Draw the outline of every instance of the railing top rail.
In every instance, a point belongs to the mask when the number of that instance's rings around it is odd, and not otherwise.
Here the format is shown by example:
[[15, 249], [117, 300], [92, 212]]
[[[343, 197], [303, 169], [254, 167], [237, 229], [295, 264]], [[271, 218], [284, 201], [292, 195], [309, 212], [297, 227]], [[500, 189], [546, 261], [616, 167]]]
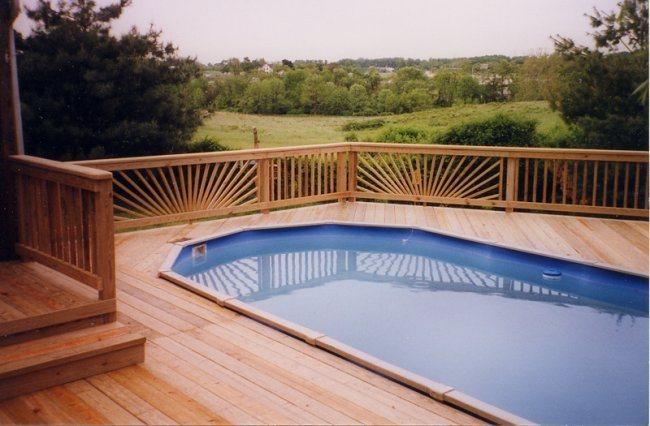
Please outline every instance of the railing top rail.
[[330, 144], [308, 145], [289, 147], [267, 148], [212, 152], [148, 156], [79, 161], [69, 163], [78, 165], [106, 170], [123, 170], [154, 167], [162, 167], [178, 165], [197, 164], [225, 161], [250, 160], [255, 160], [269, 158], [275, 158], [279, 156], [303, 155], [349, 151], [349, 143], [334, 143]]
[[25, 155], [10, 156], [12, 169], [17, 173], [21, 175], [26, 175], [46, 181], [54, 182], [94, 192], [100, 192], [112, 186], [112, 173], [94, 168], [77, 165], [70, 163], [61, 162]]
[[537, 148], [449, 145], [417, 144], [394, 144], [363, 142], [339, 143], [272, 148], [250, 149], [231, 151], [132, 157], [71, 162], [66, 164], [106, 170], [124, 170], [142, 168], [195, 164], [226, 161], [253, 160], [284, 156], [305, 155], [336, 152], [374, 152], [424, 154], [448, 154], [538, 159], [593, 160], [628, 162], [648, 162], [648, 152], [642, 151], [549, 148]]
[[616, 161], [648, 162], [648, 152], [643, 151], [585, 149], [551, 148], [516, 147], [482, 146], [452, 145], [383, 143], [361, 142], [350, 143], [350, 150], [356, 152], [382, 152], [436, 154], [444, 154], [477, 155], [501, 157], [526, 158], [567, 159], [586, 159]]
[[91, 180], [112, 180], [112, 174], [103, 170], [95, 168], [83, 166], [68, 162], [61, 162], [33, 156], [25, 155], [16, 155], [9, 157], [15, 166], [27, 166], [47, 172], [61, 173]]

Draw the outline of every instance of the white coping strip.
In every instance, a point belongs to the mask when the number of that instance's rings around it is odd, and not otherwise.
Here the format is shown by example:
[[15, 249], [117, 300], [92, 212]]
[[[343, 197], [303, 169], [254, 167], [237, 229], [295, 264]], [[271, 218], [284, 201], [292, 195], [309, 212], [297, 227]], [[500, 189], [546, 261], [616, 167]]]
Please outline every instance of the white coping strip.
[[171, 249], [168, 255], [163, 263], [160, 267], [159, 271], [172, 271], [173, 264], [174, 264], [176, 259], [184, 247], [174, 244], [173, 244]]

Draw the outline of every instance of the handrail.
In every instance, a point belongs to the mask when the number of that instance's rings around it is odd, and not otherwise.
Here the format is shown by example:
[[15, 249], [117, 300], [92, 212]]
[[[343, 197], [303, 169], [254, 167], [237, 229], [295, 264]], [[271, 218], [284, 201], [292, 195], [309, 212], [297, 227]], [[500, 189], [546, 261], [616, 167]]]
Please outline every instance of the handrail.
[[19, 222], [19, 241], [16, 246], [17, 253], [22, 257], [37, 261], [98, 290], [99, 300], [115, 299], [115, 278], [113, 200], [112, 173], [97, 169], [24, 155], [10, 157], [11, 166], [16, 175], [18, 198], [17, 202]]
[[496, 208], [612, 215], [648, 218], [648, 153], [638, 151], [468, 146], [450, 145], [394, 144], [356, 142], [305, 146], [83, 161], [74, 164], [113, 172], [116, 228], [121, 229], [253, 211], [265, 211], [302, 204], [359, 198], [378, 200]]
[[150, 156], [78, 161], [67, 163], [105, 170], [124, 170], [138, 168], [144, 163], [153, 167], [169, 166], [183, 164], [200, 164], [216, 161], [274, 158], [278, 156], [309, 154], [321, 152], [361, 152], [368, 149], [379, 152], [404, 152], [426, 154], [457, 153], [465, 153], [469, 155], [488, 155], [500, 157], [534, 158], [581, 159], [642, 162], [647, 160], [649, 152], [641, 151], [589, 149], [547, 148], [450, 145], [420, 144], [378, 143], [372, 142], [336, 142], [338, 143], [282, 147], [251, 149], [228, 151]]
[[455, 153], [473, 155], [488, 155], [497, 157], [573, 159], [578, 160], [584, 159], [618, 161], [647, 161], [649, 152], [639, 151], [617, 150], [581, 149], [555, 148], [516, 147], [478, 146], [422, 144], [406, 144], [362, 142], [350, 143], [350, 149], [359, 153], [369, 149], [378, 152], [404, 152], [426, 154], [450, 154]]
[[214, 152], [163, 155], [153, 156], [127, 157], [111, 159], [89, 160], [70, 162], [73, 164], [110, 171], [117, 170], [128, 170], [141, 168], [144, 163], [149, 167], [162, 167], [193, 164], [201, 164], [224, 161], [253, 160], [275, 158], [283, 156], [319, 153], [348, 151], [350, 143], [333, 143], [302, 146], [252, 149]]
[[13, 162], [14, 166], [23, 165], [33, 168], [41, 169], [45, 171], [70, 175], [93, 180], [104, 180], [113, 178], [111, 174], [93, 167], [87, 167], [68, 162], [61, 162], [33, 156], [25, 155], [15, 155], [10, 157], [11, 161]]

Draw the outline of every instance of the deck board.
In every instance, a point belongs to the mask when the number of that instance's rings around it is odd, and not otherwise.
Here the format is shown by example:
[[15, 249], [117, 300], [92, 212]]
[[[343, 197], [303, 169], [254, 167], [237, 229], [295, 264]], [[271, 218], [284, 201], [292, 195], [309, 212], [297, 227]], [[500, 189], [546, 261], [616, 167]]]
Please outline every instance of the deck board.
[[[353, 203], [320, 205], [140, 231], [116, 234], [118, 320], [148, 337], [146, 363], [31, 394], [0, 402], [0, 423], [144, 423], [148, 424], [211, 423], [354, 424], [358, 423], [459, 424], [477, 423], [475, 418], [333, 355], [236, 313], [157, 277], [158, 269], [176, 239], [198, 237], [251, 225], [272, 225], [333, 220], [341, 221], [426, 226], [443, 231], [626, 269], [648, 273], [648, 222], [525, 213], [514, 213], [394, 204], [357, 202]], [[8, 305], [0, 303], [0, 315], [8, 315]]]
[[74, 284], [71, 279], [56, 271], [33, 262], [2, 262], [0, 269], [0, 322], [20, 319], [36, 315], [46, 314], [59, 310], [81, 306], [96, 299], [91, 289]]

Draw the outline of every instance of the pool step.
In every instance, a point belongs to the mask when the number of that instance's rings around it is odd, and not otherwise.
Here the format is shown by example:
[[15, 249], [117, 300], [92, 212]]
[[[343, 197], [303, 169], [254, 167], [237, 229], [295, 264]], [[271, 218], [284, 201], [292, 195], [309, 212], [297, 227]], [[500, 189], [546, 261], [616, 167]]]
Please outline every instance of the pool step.
[[132, 332], [130, 328], [120, 323], [112, 323], [66, 333], [60, 335], [45, 337], [0, 348], [0, 400], [28, 393], [143, 362], [145, 338], [138, 334]]

